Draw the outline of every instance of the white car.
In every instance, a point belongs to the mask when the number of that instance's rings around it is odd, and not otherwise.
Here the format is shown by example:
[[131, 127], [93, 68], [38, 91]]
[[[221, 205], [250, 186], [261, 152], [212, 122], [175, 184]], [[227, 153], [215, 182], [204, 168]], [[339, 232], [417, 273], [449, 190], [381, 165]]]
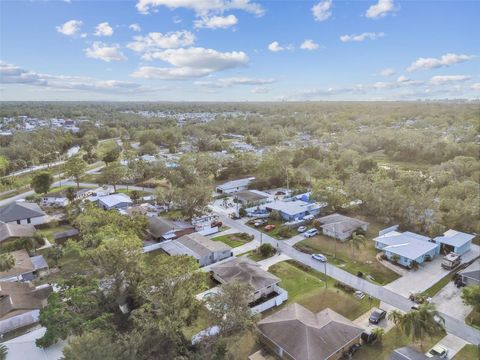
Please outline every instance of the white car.
[[298, 227], [297, 231], [300, 233], [302, 233], [306, 231], [307, 229], [307, 227], [305, 226], [301, 226], [299, 227]]
[[305, 237], [307, 238], [312, 237], [318, 234], [318, 230], [316, 229], [311, 229], [307, 230], [304, 234], [304, 238]]
[[430, 358], [442, 358], [442, 359], [447, 357], [448, 350], [444, 347], [441, 345], [435, 345], [434, 347], [429, 350], [426, 354], [427, 357]]
[[321, 262], [327, 262], [327, 258], [324, 255], [320, 254], [312, 254], [312, 258]]

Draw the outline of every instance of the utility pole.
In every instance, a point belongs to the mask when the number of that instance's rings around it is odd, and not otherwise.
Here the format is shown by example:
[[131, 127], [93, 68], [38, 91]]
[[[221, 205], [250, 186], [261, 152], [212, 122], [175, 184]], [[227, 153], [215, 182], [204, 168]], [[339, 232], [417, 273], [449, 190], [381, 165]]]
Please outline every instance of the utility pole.
[[327, 275], [326, 266], [327, 264], [325, 260], [324, 264], [324, 268], [325, 280], [325, 288], [328, 288], [328, 279]]

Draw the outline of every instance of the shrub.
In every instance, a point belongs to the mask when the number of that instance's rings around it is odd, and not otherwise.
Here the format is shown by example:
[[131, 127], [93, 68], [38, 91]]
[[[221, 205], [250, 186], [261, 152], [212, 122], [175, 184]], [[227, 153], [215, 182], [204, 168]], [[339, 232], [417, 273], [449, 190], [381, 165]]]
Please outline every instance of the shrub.
[[334, 285], [336, 287], [345, 291], [346, 292], [351, 293], [355, 292], [355, 289], [348, 285], [340, 282], [336, 281]]
[[276, 252], [275, 248], [270, 244], [268, 243], [263, 243], [258, 249], [260, 253], [263, 257], [269, 257], [275, 254]]

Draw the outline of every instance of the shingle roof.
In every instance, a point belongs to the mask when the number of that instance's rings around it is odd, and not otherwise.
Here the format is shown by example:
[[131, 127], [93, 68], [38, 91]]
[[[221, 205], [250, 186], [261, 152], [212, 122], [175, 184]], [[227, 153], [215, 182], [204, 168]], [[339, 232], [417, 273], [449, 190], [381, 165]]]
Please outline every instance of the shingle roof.
[[13, 312], [17, 313], [22, 310], [27, 310], [40, 309], [46, 306], [48, 295], [52, 290], [52, 286], [43, 286], [36, 288], [30, 283], [10, 282], [0, 282], [0, 319], [2, 320], [10, 317]]
[[439, 236], [434, 238], [434, 241], [437, 242], [456, 247], [460, 247], [471, 241], [471, 240], [475, 238], [475, 235], [473, 235], [461, 232], [451, 229], [444, 232], [443, 236]]
[[256, 291], [278, 283], [280, 279], [272, 274], [262, 269], [259, 264], [246, 257], [239, 257], [218, 265], [213, 266], [211, 270], [225, 283], [228, 283], [236, 281], [250, 285], [254, 291]]
[[174, 241], [186, 247], [193, 253], [201, 257], [207, 256], [213, 252], [221, 252], [230, 250], [231, 248], [225, 244], [219, 241], [213, 241], [198, 233], [194, 233], [185, 235]]
[[[439, 246], [439, 245], [429, 241], [421, 240], [421, 238], [430, 239], [427, 237], [409, 232], [401, 233], [396, 231], [392, 231], [372, 239], [386, 245], [382, 250], [386, 250], [392, 253], [409, 259], [414, 260], [426, 254]], [[412, 236], [413, 234], [417, 236]]]
[[15, 202], [4, 206], [0, 208], [0, 221], [5, 222], [10, 222], [32, 218], [44, 216], [45, 214], [41, 208], [35, 203], [25, 202]]
[[334, 228], [334, 230], [343, 233], [353, 231], [361, 227], [370, 224], [367, 222], [363, 221], [336, 213], [316, 219], [322, 224], [321, 228]]
[[15, 224], [7, 224], [3, 222], [0, 222], [0, 243], [12, 237], [29, 237], [33, 236], [36, 229], [33, 225], [29, 224], [21, 224], [23, 225]]
[[149, 223], [148, 230], [152, 235], [158, 238], [159, 237], [175, 228], [174, 223], [169, 220], [155, 216], [153, 217], [149, 217], [148, 219]]
[[409, 347], [404, 347], [396, 349], [395, 349], [390, 356], [388, 360], [430, 360], [427, 356], [422, 353], [421, 353], [416, 350]]
[[28, 253], [26, 250], [18, 250], [9, 253], [15, 258], [15, 263], [14, 267], [6, 271], [0, 272], [0, 279], [4, 279], [9, 278], [14, 276], [18, 276], [23, 274], [33, 272], [34, 270], [34, 266]]
[[315, 314], [297, 303], [293, 303], [262, 320], [258, 324], [259, 330], [269, 339], [297, 360], [320, 360], [327, 359], [333, 354], [352, 341], [360, 336], [363, 331], [363, 329], [339, 314], [328, 308], [323, 310], [319, 313]]
[[66, 239], [67, 238], [74, 237], [79, 235], [79, 230], [74, 228], [61, 232], [58, 232], [54, 234], [54, 240]]

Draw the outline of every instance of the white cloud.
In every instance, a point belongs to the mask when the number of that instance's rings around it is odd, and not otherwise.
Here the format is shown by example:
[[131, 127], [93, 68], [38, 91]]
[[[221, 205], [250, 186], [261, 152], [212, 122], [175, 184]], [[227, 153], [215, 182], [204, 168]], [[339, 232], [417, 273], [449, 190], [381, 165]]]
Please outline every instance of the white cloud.
[[249, 91], [253, 94], [265, 94], [270, 92], [271, 90], [270, 88], [264, 87], [256, 87], [252, 89]]
[[402, 75], [397, 78], [397, 83], [403, 86], [415, 86], [423, 84], [424, 82], [420, 80], [414, 80], [410, 79], [403, 75]]
[[129, 24], [129, 29], [133, 30], [131, 31], [140, 32], [141, 30], [141, 28], [139, 24], [135, 23], [130, 25]]
[[366, 32], [356, 35], [357, 34], [345, 35], [340, 36], [340, 40], [343, 42], [362, 42], [367, 39], [374, 40], [384, 37], [384, 33], [382, 32], [378, 33], [370, 32]]
[[300, 45], [300, 49], [307, 50], [315, 50], [319, 49], [319, 44], [315, 43], [313, 40], [307, 39]]
[[321, 22], [327, 20], [332, 14], [331, 10], [332, 4], [332, 0], [324, 0], [315, 5], [311, 8], [315, 21]]
[[286, 46], [280, 45], [278, 41], [274, 41], [268, 45], [268, 50], [272, 51], [273, 52], [279, 52], [287, 50], [293, 50], [293, 46], [291, 45], [284, 45]]
[[391, 68], [386, 68], [380, 71], [380, 75], [386, 77], [391, 76], [395, 74], [395, 70]]
[[255, 15], [260, 16], [264, 15], [264, 10], [262, 6], [249, 0], [138, 0], [136, 7], [139, 12], [146, 14], [153, 8], [161, 6], [169, 7], [169, 9], [186, 8], [190, 9], [196, 12], [197, 15], [202, 16], [209, 15], [213, 13], [220, 14], [230, 10], [240, 10], [255, 14]]
[[212, 88], [222, 88], [231, 87], [237, 85], [264, 85], [274, 83], [275, 79], [268, 78], [266, 79], [260, 78], [238, 77], [232, 77], [230, 78], [224, 78], [218, 79], [214, 81], [195, 81], [195, 85]]
[[144, 57], [148, 59], [151, 52], [160, 51], [164, 49], [183, 47], [192, 45], [195, 41], [195, 35], [189, 31], [178, 31], [166, 33], [152, 32], [145, 36], [133, 36], [134, 41], [128, 44], [127, 47], [133, 51], [146, 53]]
[[199, 19], [194, 21], [194, 28], [206, 28], [213, 29], [222, 28], [224, 29], [235, 25], [239, 22], [235, 15], [229, 15], [227, 16], [214, 16], [210, 17], [208, 16], [204, 16]]
[[396, 11], [396, 9], [393, 0], [378, 0], [378, 3], [369, 7], [364, 15], [368, 18], [374, 18], [372, 19], [380, 18], [385, 16], [389, 13]]
[[80, 30], [80, 29], [83, 24], [83, 22], [79, 20], [70, 20], [61, 25], [56, 27], [57, 32], [58, 32], [67, 36], [75, 36]]
[[480, 91], [480, 83], [475, 83], [473, 84], [472, 84], [470, 88], [473, 90], [478, 91]]
[[98, 59], [102, 60], [106, 62], [117, 61], [122, 61], [127, 59], [125, 55], [120, 51], [119, 45], [115, 44], [109, 45], [105, 43], [101, 42], [94, 42], [89, 48], [85, 49], [86, 56], [90, 58]]
[[87, 77], [63, 75], [55, 75], [38, 73], [24, 69], [12, 64], [0, 62], [0, 82], [4, 84], [12, 84], [38, 86], [54, 89], [71, 90], [79, 90], [99, 92], [120, 93], [136, 93], [141, 92], [154, 91], [154, 89], [148, 88], [136, 83], [114, 80], [104, 80], [100, 81]]
[[417, 70], [421, 70], [430, 69], [450, 66], [459, 63], [474, 59], [477, 56], [473, 55], [458, 54], [448, 53], [443, 55], [439, 58], [420, 58], [413, 62], [407, 69], [408, 72], [412, 72]]
[[112, 27], [110, 26], [108, 22], [102, 22], [96, 26], [96, 30], [94, 34], [96, 36], [112, 36], [114, 32]]
[[212, 49], [198, 48], [193, 47], [189, 48], [170, 49], [149, 54], [151, 59], [158, 59], [169, 63], [172, 67], [164, 68], [146, 66], [142, 66], [130, 76], [144, 78], [175, 79], [185, 79], [205, 76], [217, 72], [233, 68], [244, 66], [248, 63], [248, 57], [243, 51], [221, 52]]
[[430, 80], [430, 84], [435, 85], [441, 85], [459, 82], [464, 82], [469, 80], [473, 77], [466, 75], [436, 75], [438, 76], [433, 76]]

